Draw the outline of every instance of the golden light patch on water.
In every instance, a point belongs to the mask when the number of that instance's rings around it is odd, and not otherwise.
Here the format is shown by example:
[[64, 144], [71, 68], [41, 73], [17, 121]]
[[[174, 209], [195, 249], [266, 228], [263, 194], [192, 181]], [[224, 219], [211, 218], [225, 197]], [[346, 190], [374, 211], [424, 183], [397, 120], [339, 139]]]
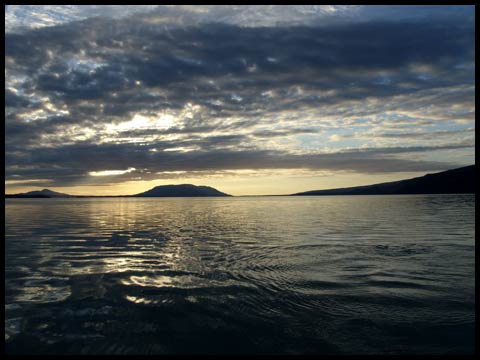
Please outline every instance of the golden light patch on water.
[[126, 294], [125, 299], [136, 304], [144, 304], [148, 305], [149, 304], [157, 304], [158, 302], [159, 301], [133, 296], [127, 295]]
[[133, 284], [144, 287], [172, 287], [174, 286], [174, 282], [172, 277], [166, 276], [157, 276], [153, 277], [145, 276], [132, 276], [129, 278], [131, 282], [130, 284], [126, 283], [123, 284], [133, 285], [131, 284]]
[[103, 259], [103, 265], [104, 269], [102, 270], [106, 273], [121, 273], [130, 271], [134, 271], [140, 269], [143, 271], [153, 271], [148, 268], [145, 264], [145, 260], [141, 258], [136, 258], [132, 253], [132, 257], [107, 257]]

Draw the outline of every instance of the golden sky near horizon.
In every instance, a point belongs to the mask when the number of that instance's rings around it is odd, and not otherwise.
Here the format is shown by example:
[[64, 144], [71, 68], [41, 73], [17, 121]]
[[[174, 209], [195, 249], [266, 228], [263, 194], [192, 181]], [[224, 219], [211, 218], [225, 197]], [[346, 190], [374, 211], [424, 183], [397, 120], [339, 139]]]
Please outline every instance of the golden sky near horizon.
[[[365, 185], [400, 180], [425, 175], [422, 173], [410, 172], [380, 175], [368, 175], [343, 173], [317, 176], [296, 175], [293, 171], [290, 175], [282, 174], [263, 175], [238, 176], [200, 178], [196, 177], [164, 180], [140, 181], [135, 181], [112, 185], [95, 186], [53, 187], [48, 189], [60, 192], [67, 193], [71, 195], [130, 195], [140, 193], [159, 185], [184, 184], [204, 185], [213, 187], [220, 191], [234, 196], [251, 195], [282, 195], [305, 191]], [[31, 185], [27, 186], [10, 186], [10, 193], [17, 193], [40, 190], [38, 186]]]

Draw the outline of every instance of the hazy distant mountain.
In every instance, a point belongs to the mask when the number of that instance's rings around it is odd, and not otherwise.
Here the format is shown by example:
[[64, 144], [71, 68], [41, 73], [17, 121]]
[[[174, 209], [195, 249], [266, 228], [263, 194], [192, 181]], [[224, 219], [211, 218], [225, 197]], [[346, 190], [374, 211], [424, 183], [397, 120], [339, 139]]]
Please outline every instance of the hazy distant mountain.
[[169, 185], [159, 186], [152, 188], [152, 189], [142, 193], [134, 195], [132, 196], [139, 197], [197, 197], [220, 196], [231, 196], [231, 195], [223, 193], [211, 187], [205, 186], [197, 186], [189, 184], [184, 184], [180, 185]]
[[72, 195], [57, 192], [49, 190], [50, 189], [44, 189], [40, 191], [33, 191], [25, 193], [13, 194], [6, 194], [5, 197], [26, 198], [43, 198], [64, 197], [72, 197]]
[[475, 165], [469, 166], [432, 174], [428, 174], [424, 176], [405, 180], [362, 186], [324, 190], [317, 190], [298, 193], [291, 195], [365, 195], [388, 194], [426, 194], [471, 193], [475, 193]]

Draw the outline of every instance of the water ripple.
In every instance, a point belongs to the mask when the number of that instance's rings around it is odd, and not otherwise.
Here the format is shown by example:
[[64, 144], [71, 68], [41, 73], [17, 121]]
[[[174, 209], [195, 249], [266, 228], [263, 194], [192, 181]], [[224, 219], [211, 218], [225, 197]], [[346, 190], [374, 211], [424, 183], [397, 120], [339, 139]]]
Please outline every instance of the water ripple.
[[235, 349], [240, 353], [447, 353], [453, 350], [464, 353], [472, 352], [475, 315], [475, 197], [467, 195], [430, 196], [408, 196], [338, 197], [194, 199], [6, 199], [5, 344], [9, 353], [119, 354], [228, 353]]

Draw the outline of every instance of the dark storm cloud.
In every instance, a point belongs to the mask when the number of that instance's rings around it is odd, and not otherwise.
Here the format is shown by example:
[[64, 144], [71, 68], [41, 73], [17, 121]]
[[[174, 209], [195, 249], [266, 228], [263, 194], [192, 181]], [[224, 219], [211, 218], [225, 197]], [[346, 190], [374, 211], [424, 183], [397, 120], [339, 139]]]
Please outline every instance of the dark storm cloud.
[[[96, 146], [87, 143], [64, 146], [60, 149], [46, 148], [25, 154], [6, 153], [6, 175], [8, 179], [27, 179], [32, 177], [52, 179], [57, 186], [68, 184], [72, 186], [91, 171], [120, 170], [135, 167], [136, 171], [116, 176], [82, 179], [83, 184], [105, 181], [109, 183], [113, 183], [136, 179], [150, 180], [156, 178], [155, 172], [170, 171], [200, 171], [213, 172], [221, 170], [260, 169], [292, 169], [299, 168], [315, 170], [348, 170], [356, 172], [383, 173], [392, 172], [441, 170], [454, 166], [454, 163], [402, 159], [396, 158], [392, 155], [404, 153], [426, 152], [434, 150], [454, 150], [472, 146], [468, 144], [439, 146], [384, 148], [378, 148], [346, 151], [328, 154], [292, 154], [285, 151], [271, 151], [247, 149], [240, 151], [215, 147], [215, 151], [202, 151], [180, 152], [152, 152], [148, 150], [156, 146], [160, 147], [165, 144], [148, 145], [144, 146], [132, 144], [113, 144]], [[212, 138], [211, 142], [220, 141]]]
[[[257, 96], [266, 89], [278, 88], [282, 92], [290, 85], [299, 85], [318, 90], [338, 89], [341, 97], [354, 99], [368, 96], [386, 96], [407, 91], [394, 86], [382, 86], [370, 72], [395, 69], [396, 82], [402, 81], [411, 83], [408, 91], [460, 81], [459, 76], [467, 79], [469, 72], [455, 66], [473, 58], [473, 24], [449, 23], [370, 23], [328, 27], [243, 28], [220, 24], [210, 24], [199, 27], [173, 28], [167, 32], [163, 27], [141, 24], [142, 16], [123, 21], [91, 19], [77, 23], [42, 29], [22, 35], [6, 34], [6, 56], [14, 59], [15, 67], [24, 71], [34, 79], [29, 85], [29, 91], [55, 93], [63, 101], [100, 98], [114, 92], [141, 93], [145, 88], [160, 87], [166, 90], [170, 102], [182, 105], [189, 101], [201, 101], [208, 106], [212, 99], [220, 99], [237, 110], [242, 106], [259, 106]], [[72, 69], [65, 65], [65, 61], [79, 56], [80, 50], [102, 65], [92, 71]], [[442, 76], [427, 82], [407, 72], [406, 67], [414, 63], [428, 64]], [[238, 92], [243, 101], [236, 101], [224, 91]], [[144, 88], [136, 89], [132, 86], [135, 81], [141, 81]], [[222, 82], [220, 85], [208, 84], [205, 79]], [[109, 103], [115, 103], [115, 99], [108, 97]], [[322, 102], [317, 97], [310, 101]], [[285, 98], [289, 94], [278, 94]], [[124, 103], [119, 99], [117, 105]]]
[[[12, 74], [6, 85], [15, 87], [20, 95], [6, 88], [5, 100], [10, 112], [6, 119], [6, 178], [51, 178], [60, 184], [72, 183], [87, 176], [88, 172], [135, 167], [137, 171], [116, 177], [118, 181], [140, 176], [146, 178], [159, 171], [245, 169], [303, 168], [373, 172], [442, 170], [453, 164], [391, 158], [390, 154], [403, 153], [403, 149], [326, 154], [302, 154], [265, 150], [255, 141], [298, 134], [316, 134], [318, 130], [299, 124], [267, 130], [253, 129], [265, 117], [291, 110], [314, 109], [338, 105], [337, 116], [362, 115], [359, 111], [346, 105], [349, 101], [362, 101], [370, 97], [387, 101], [396, 96], [424, 97], [426, 104], [464, 103], [472, 105], [474, 79], [474, 18], [460, 22], [458, 18], [426, 21], [412, 18], [401, 21], [347, 22], [337, 26], [303, 26], [245, 27], [214, 23], [180, 27], [154, 24], [155, 12], [117, 20], [96, 18], [5, 36], [6, 73]], [[166, 129], [133, 129], [116, 132], [117, 137], [158, 136], [141, 144], [99, 144], [100, 135], [63, 146], [64, 137], [76, 132], [68, 126], [78, 126], [98, 132], [105, 125], [130, 120], [135, 113], [154, 113], [166, 110], [181, 111], [189, 104], [202, 105], [201, 111], [183, 119], [183, 126]], [[67, 116], [50, 115], [32, 122], [14, 112], [35, 106], [31, 99], [47, 97], [54, 108], [68, 108]], [[161, 150], [179, 147], [196, 147], [196, 152], [165, 152]], [[442, 95], [450, 87], [466, 87], [455, 95]], [[423, 147], [413, 151], [436, 151], [442, 147]], [[167, 140], [163, 135], [182, 135], [174, 140]], [[236, 134], [218, 134], [227, 130], [240, 132]], [[148, 169], [152, 174], [139, 173], [139, 169]], [[390, 107], [402, 107], [402, 103], [393, 103]], [[57, 140], [47, 136], [58, 132]], [[239, 120], [223, 120], [240, 115]]]
[[31, 103], [29, 100], [22, 96], [20, 96], [16, 94], [12, 91], [6, 88], [5, 93], [5, 107], [22, 108], [30, 107]]

